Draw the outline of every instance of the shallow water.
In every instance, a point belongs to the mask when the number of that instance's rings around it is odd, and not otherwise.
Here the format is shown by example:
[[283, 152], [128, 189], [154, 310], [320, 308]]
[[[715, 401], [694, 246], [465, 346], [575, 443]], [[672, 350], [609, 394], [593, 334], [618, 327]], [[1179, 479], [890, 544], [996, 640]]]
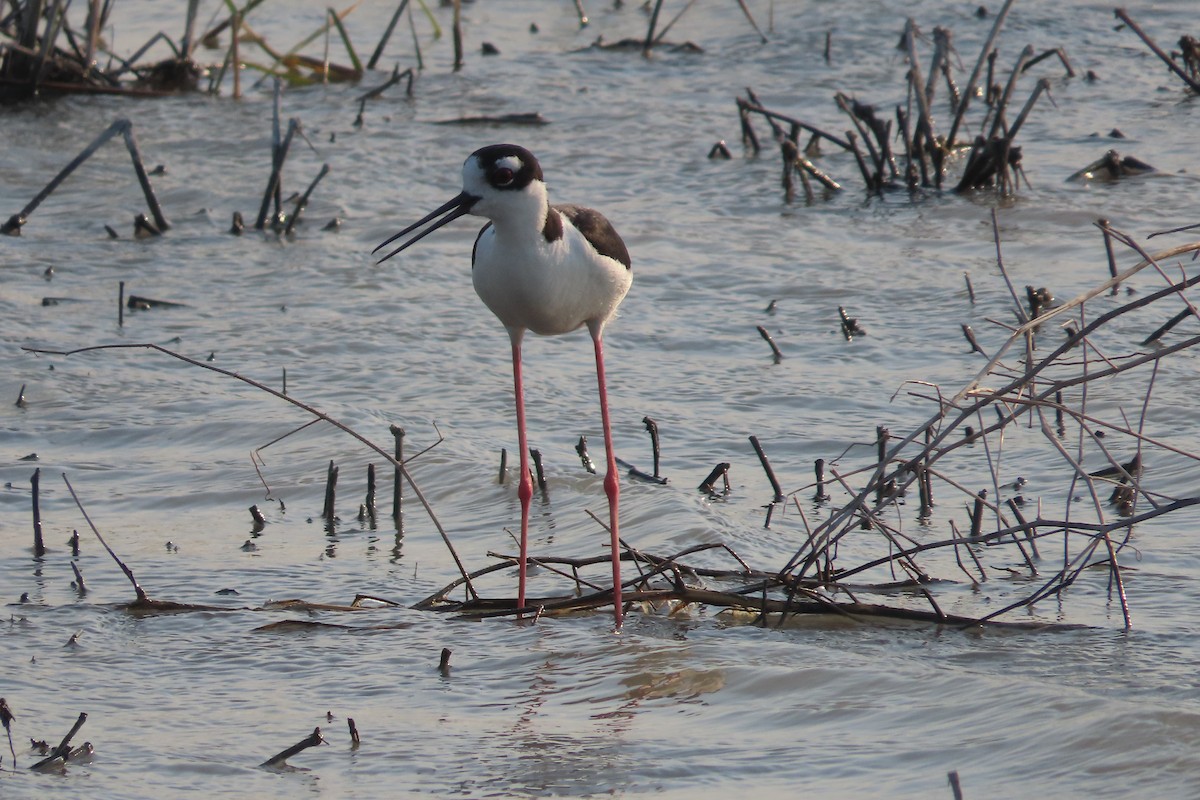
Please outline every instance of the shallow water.
[[[592, 42], [645, 34], [638, 4], [590, 4], [591, 24], [581, 32], [570, 3], [478, 2], [466, 6], [468, 67], [454, 75], [448, 35], [435, 43], [418, 16], [426, 65], [410, 101], [398, 87], [370, 104], [356, 129], [357, 96], [385, 79], [286, 91], [282, 113], [304, 125], [285, 168], [285, 194], [301, 190], [329, 163], [295, 238], [227, 235], [233, 210], [254, 218], [269, 171], [271, 89], [250, 89], [245, 100], [69, 98], [0, 113], [0, 210], [11, 215], [111, 120], [131, 118], [145, 161], [167, 167], [153, 182], [173, 227], [160, 241], [133, 241], [131, 221], [143, 204], [122, 146], [108, 144], [34, 212], [20, 237], [0, 240], [0, 463], [0, 597], [11, 604], [0, 655], [0, 691], [17, 715], [13, 738], [59, 740], [81, 710], [97, 756], [62, 775], [2, 774], [3, 797], [398, 796], [792, 796], [800, 786], [835, 797], [950, 797], [945, 773], [958, 770], [968, 797], [1183, 797], [1200, 781], [1195, 629], [1200, 558], [1186, 511], [1136, 529], [1124, 563], [1135, 629], [1126, 633], [1101, 569], [1088, 573], [1065, 595], [1012, 618], [1086, 625], [1066, 632], [964, 632], [824, 621], [768, 631], [704, 609], [672, 617], [635, 611], [617, 636], [606, 613], [538, 621], [466, 623], [401, 607], [349, 613], [253, 611], [271, 598], [347, 604], [359, 592], [412, 604], [451, 581], [456, 569], [429, 520], [408, 497], [404, 533], [355, 520], [372, 453], [332, 427], [318, 424], [261, 451], [269, 501], [250, 454], [308, 420], [301, 411], [229, 379], [142, 349], [35, 358], [19, 348], [153, 342], [276, 387], [325, 411], [388, 448], [388, 424], [404, 426], [408, 453], [438, 443], [411, 468], [470, 569], [510, 551], [519, 509], [511, 481], [496, 483], [499, 449], [515, 450], [507, 336], [470, 290], [469, 251], [477, 227], [461, 220], [381, 266], [369, 254], [376, 244], [457, 192], [461, 160], [483, 143], [516, 139], [539, 154], [554, 200], [593, 203], [613, 220], [634, 254], [635, 285], [605, 337], [616, 444], [623, 459], [650, 468], [644, 415], [659, 422], [668, 487], [623, 482], [623, 537], [651, 554], [721, 540], [758, 568], [780, 567], [806, 536], [794, 509], [762, 528], [770, 490], [746, 437], [760, 437], [787, 491], [809, 482], [813, 459], [844, 457], [847, 470], [869, 463], [877, 424], [905, 432], [932, 414], [930, 401], [895, 392], [909, 379], [935, 382], [951, 395], [982, 366], [959, 332], [969, 322], [990, 352], [1003, 343], [1012, 305], [996, 266], [989, 212], [997, 208], [1006, 265], [1016, 286], [1044, 285], [1068, 299], [1108, 277], [1097, 217], [1135, 235], [1196, 222], [1195, 139], [1200, 107], [1102, 4], [1018, 2], [1000, 39], [1005, 65], [1025, 46], [1065, 48], [1077, 71], [1096, 70], [1099, 81], [1068, 80], [1047, 60], [1033, 74], [1052, 78], [1055, 106], [1040, 102], [1021, 137], [1029, 186], [1004, 203], [989, 195], [864, 198], [851, 160], [829, 152], [821, 162], [848, 190], [812, 205], [782, 203], [776, 154], [743, 154], [733, 98], [751, 86], [766, 105], [842, 131], [832, 94], [840, 90], [886, 109], [903, 100], [902, 12], [882, 2], [751, 4], [771, 41], [762, 46], [733, 3], [697, 4], [669, 35], [703, 45], [703, 55], [576, 51]], [[595, 556], [605, 537], [584, 511], [604, 509], [601, 479], [582, 472], [573, 447], [582, 433], [603, 456], [588, 338], [528, 339], [526, 368], [531, 444], [544, 452], [550, 489], [535, 499], [531, 551], [537, 555]], [[1192, 453], [1200, 449], [1194, 405], [1195, 360], [1185, 354], [1158, 375], [1146, 431]], [[114, 607], [133, 598], [129, 584], [89, 533], [60, 477], [65, 471], [95, 523], [152, 596], [231, 610], [134, 618]], [[1012, 432], [1003, 473], [1028, 477], [1027, 495], [1060, 506], [1068, 486], [1035, 432]], [[924, 30], [949, 26], [968, 69], [992, 23], [962, 8], [920, 2], [907, 10]], [[1025, 588], [997, 555], [992, 582], [938, 589], [947, 613], [984, 614]], [[1111, 184], [1066, 184], [1065, 177], [1113, 147], [1158, 166], [1160, 176]], [[147, 16], [116, 19], [114, 45], [128, 54], [155, 30], [180, 27], [182, 11], [151, 3]], [[1190, 2], [1130, 12], [1163, 43], [1196, 26]], [[322, 4], [284, 19], [250, 19], [275, 47], [298, 40], [320, 23]], [[1168, 458], [1149, 467], [1155, 492], [1190, 494], [1195, 466]], [[539, 128], [435, 125], [456, 117], [536, 111], [549, 123]], [[30, 474], [42, 468], [42, 513], [51, 553], [30, 557]], [[391, 9], [362, 6], [346, 19], [352, 38], [368, 53]], [[292, 757], [293, 771], [256, 766], [321, 725], [330, 744]], [[331, 533], [318, 521], [328, 461], [340, 465], [339, 524]], [[1129, 380], [1129, 397], [1097, 395], [1093, 414], [1139, 414], [1145, 375]], [[732, 493], [714, 503], [693, 490], [718, 461], [731, 461]], [[115, 315], [118, 281], [132, 293], [188, 306]], [[1162, 321], [1135, 314], [1106, 335], [1118, 350]], [[74, 590], [67, 536], [80, 529], [85, 596]], [[988, 464], [976, 449], [944, 463], [981, 482]], [[414, 64], [409, 34], [400, 28], [383, 64]], [[840, 304], [869, 332], [847, 343], [838, 329]], [[269, 521], [251, 552], [248, 506], [258, 503]], [[776, 365], [754, 326], [767, 325], [786, 356]], [[511, 595], [511, 580], [502, 575], [479, 582], [486, 595]], [[258, 629], [285, 619], [349, 626]], [[731, 142], [732, 161], [705, 158], [718, 138]], [[355, 718], [363, 745], [350, 748], [345, 718]], [[448, 676], [435, 669], [442, 647], [454, 650]], [[978, 302], [969, 304], [962, 273], [970, 272]], [[481, 41], [496, 43], [500, 57], [478, 56]], [[390, 478], [381, 470], [381, 504], [390, 503]], [[24, 384], [28, 408], [11, 404]], [[821, 56], [832, 29], [832, 63]]]

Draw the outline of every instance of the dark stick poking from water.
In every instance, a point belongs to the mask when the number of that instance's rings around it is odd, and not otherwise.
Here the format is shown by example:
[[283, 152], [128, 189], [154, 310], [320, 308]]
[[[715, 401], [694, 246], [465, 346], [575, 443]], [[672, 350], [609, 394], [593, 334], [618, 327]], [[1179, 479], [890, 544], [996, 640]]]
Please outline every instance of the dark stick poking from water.
[[[392, 515], [397, 524], [398, 529], [402, 527], [403, 511], [402, 476], [400, 469], [395, 469], [393, 483], [393, 504]], [[406, 432], [403, 428], [392, 424], [390, 429], [395, 441], [395, 461], [403, 463], [403, 440]]]
[[[887, 461], [887, 445], [891, 438], [890, 432], [888, 428], [881, 426], [877, 426], [877, 453], [879, 474], [881, 475], [886, 471]], [[878, 481], [876, 484], [876, 504], [881, 504], [889, 489], [888, 483], [884, 481]]]
[[119, 119], [102, 133], [52, 179], [41, 192], [30, 201], [22, 211], [14, 215], [0, 227], [0, 233], [11, 235], [19, 235], [21, 228], [36, 208], [77, 168], [107, 142], [118, 134], [122, 134], [134, 165], [135, 173], [144, 193], [149, 209], [154, 217], [157, 228], [161, 231], [167, 230], [170, 226], [160, 207], [148, 177], [134, 136], [132, 123], [127, 119]]
[[308, 748], [322, 744], [325, 740], [322, 738], [320, 728], [316, 727], [311, 735], [292, 746], [269, 758], [260, 765], [261, 767], [276, 766], [282, 764], [288, 758]]
[[12, 739], [11, 728], [11, 722], [15, 717], [4, 698], [0, 697], [0, 724], [2, 724], [7, 734], [10, 750], [14, 767], [16, 766], [16, 757]]
[[749, 440], [756, 453], [772, 487], [774, 494], [773, 503], [782, 503], [785, 499], [778, 481], [763, 449], [757, 437], [752, 435]]
[[299, 120], [295, 118], [289, 119], [286, 135], [280, 137], [279, 112], [281, 84], [276, 79], [273, 125], [272, 168], [255, 226], [256, 230], [264, 230], [272, 200], [274, 200], [276, 218], [280, 215], [282, 171], [293, 137], [300, 126]]
[[123, 328], [123, 322], [125, 303], [125, 282], [120, 280], [119, 285], [118, 316], [118, 326]]
[[654, 35], [662, 5], [663, 0], [656, 0], [655, 4], [651, 13], [648, 31], [642, 51], [643, 56], [648, 56], [651, 48], [654, 42]]
[[651, 437], [653, 466], [653, 477], [660, 478], [660, 446], [657, 422], [646, 415], [642, 421]]
[[408, 4], [409, 0], [401, 0], [395, 12], [391, 18], [382, 36], [373, 53], [368, 61], [367, 68], [373, 70], [375, 69], [384, 49], [389, 41], [400, 18]]
[[35, 558], [40, 558], [46, 554], [44, 543], [39, 502], [40, 468], [37, 468], [31, 478], [33, 535], [34, 539], [33, 550]]
[[86, 721], [88, 717], [87, 712], [81, 712], [72, 728], [48, 756], [30, 767], [31, 770], [40, 770], [60, 766], [59, 761], [64, 762], [69, 758], [71, 752], [70, 741]]
[[335, 520], [336, 486], [339, 469], [331, 459], [327, 471], [327, 480], [324, 504], [322, 512], [322, 516], [327, 522], [331, 523]]
[[948, 774], [948, 781], [953, 792], [954, 800], [963, 800], [964, 795], [963, 795], [958, 772], [956, 771], [950, 771]]
[[855, 335], [865, 335], [866, 331], [860, 327], [856, 318], [849, 317], [844, 308], [845, 307], [839, 306], [838, 313], [842, 332], [846, 340], [849, 341], [853, 339]]
[[449, 648], [443, 648], [440, 655], [438, 670], [443, 676], [448, 676], [450, 671], [450, 659], [453, 651]]
[[814, 462], [815, 484], [815, 490], [813, 499], [818, 502], [822, 502], [831, 498], [825, 491], [825, 459], [818, 458]]
[[463, 39], [461, 5], [461, 0], [453, 0], [453, 25], [452, 32], [455, 55], [454, 66], [453, 68], [455, 72], [460, 71], [464, 65], [463, 56]]
[[724, 486], [724, 493], [728, 493], [731, 489], [728, 473], [731, 466], [730, 462], [719, 462], [705, 479], [698, 487], [698, 491], [708, 494], [715, 494], [714, 485], [718, 477], [723, 478]]
[[537, 487], [543, 491], [547, 490], [547, 485], [542, 462], [542, 455], [539, 449], [534, 448], [530, 448], [529, 453], [535, 469]]
[[[1115, 278], [1118, 273], [1113, 244], [1112, 232], [1109, 220], [1100, 217], [1094, 224], [1100, 229], [1103, 234], [1110, 277]], [[1115, 296], [1119, 290], [1119, 283], [1115, 283], [1112, 288], [1111, 294]]]
[[970, 510], [970, 520], [971, 524], [970, 535], [973, 539], [981, 535], [983, 518], [986, 489], [975, 495], [972, 508]]
[[348, 717], [347, 722], [352, 744], [352, 749], [357, 749], [360, 745], [360, 736], [354, 719]]
[[266, 520], [260, 508], [256, 504], [249, 507], [249, 513], [251, 514], [253, 522], [252, 532], [257, 533], [261, 532], [264, 528], [266, 524]]
[[363, 126], [366, 102], [380, 96], [387, 89], [400, 82], [403, 78], [407, 77], [406, 95], [411, 98], [413, 94], [414, 72], [411, 66], [402, 72], [397, 64], [388, 80], [379, 86], [365, 93], [359, 97], [359, 110], [353, 125], [356, 129]]
[[373, 522], [376, 517], [376, 479], [375, 466], [373, 463], [368, 465], [367, 484], [367, 490], [362, 509], [359, 516], [360, 520], [369, 518]]
[[778, 364], [782, 361], [783, 355], [779, 348], [774, 341], [770, 333], [762, 326], [757, 326], [757, 329], [761, 336], [769, 345], [772, 351], [775, 363]]
[[83, 576], [76, 562], [71, 560], [70, 564], [76, 578], [75, 588], [80, 597], [86, 595], [87, 591]]
[[581, 460], [581, 464], [586, 471], [591, 474], [596, 474], [596, 467], [589, 455], [587, 449], [587, 443], [586, 436], [581, 436], [577, 444], [575, 449]]
[[311, 195], [320, 181], [329, 173], [330, 169], [329, 164], [325, 162], [322, 166], [318, 174], [310, 184], [304, 193], [297, 201], [292, 214], [286, 225], [285, 234], [291, 235], [300, 217], [307, 206]]
[[15, 405], [19, 408], [23, 408], [27, 407], [27, 403], [25, 395], [26, 384], [23, 383], [20, 388]]
[[963, 323], [962, 328], [963, 333], [973, 352], [979, 352], [980, 354], [984, 354], [984, 352], [977, 342], [974, 332], [970, 325]]

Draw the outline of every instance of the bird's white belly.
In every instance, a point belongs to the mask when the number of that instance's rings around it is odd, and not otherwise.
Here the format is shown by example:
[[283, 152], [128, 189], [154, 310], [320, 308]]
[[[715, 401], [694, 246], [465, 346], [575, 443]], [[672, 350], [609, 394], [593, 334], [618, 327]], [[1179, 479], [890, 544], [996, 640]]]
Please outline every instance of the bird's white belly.
[[606, 322], [614, 313], [631, 284], [629, 271], [615, 260], [597, 255], [579, 232], [568, 226], [562, 238], [550, 243], [539, 235], [517, 242], [497, 237], [495, 227], [488, 228], [476, 243], [473, 282], [477, 293], [490, 310], [508, 327], [527, 329], [541, 335], [555, 335], [572, 331], [591, 321]]

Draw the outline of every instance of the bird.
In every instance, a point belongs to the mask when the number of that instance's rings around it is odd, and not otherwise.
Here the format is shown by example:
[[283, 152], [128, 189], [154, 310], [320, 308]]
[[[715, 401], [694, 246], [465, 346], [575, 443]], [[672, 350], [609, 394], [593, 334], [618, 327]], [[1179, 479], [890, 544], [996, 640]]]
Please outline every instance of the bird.
[[619, 516], [619, 480], [612, 437], [604, 367], [603, 332], [632, 285], [632, 261], [627, 247], [607, 218], [596, 210], [579, 205], [551, 205], [541, 166], [530, 150], [515, 144], [494, 144], [477, 149], [463, 162], [463, 191], [437, 209], [380, 244], [373, 253], [431, 223], [378, 260], [380, 264], [451, 221], [468, 214], [488, 218], [476, 238], [472, 252], [472, 279], [477, 295], [505, 327], [510, 338], [520, 465], [519, 494], [521, 512], [517, 612], [525, 608], [529, 513], [533, 489], [528, 464], [529, 455], [521, 365], [523, 336], [528, 331], [545, 336], [561, 335], [586, 327], [593, 342], [601, 417], [607, 461], [604, 488], [608, 500], [615, 627], [620, 630], [622, 623]]

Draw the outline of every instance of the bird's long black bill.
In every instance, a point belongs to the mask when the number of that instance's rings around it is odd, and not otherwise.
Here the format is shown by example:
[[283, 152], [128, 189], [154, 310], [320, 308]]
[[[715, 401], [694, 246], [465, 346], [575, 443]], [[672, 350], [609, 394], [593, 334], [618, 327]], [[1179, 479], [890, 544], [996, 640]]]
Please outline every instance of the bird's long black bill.
[[441, 216], [435, 223], [380, 259], [377, 263], [382, 263], [418, 241], [439, 228], [468, 213], [479, 198], [464, 191], [420, 220], [397, 233], [376, 247], [372, 252], [375, 253], [391, 243]]

